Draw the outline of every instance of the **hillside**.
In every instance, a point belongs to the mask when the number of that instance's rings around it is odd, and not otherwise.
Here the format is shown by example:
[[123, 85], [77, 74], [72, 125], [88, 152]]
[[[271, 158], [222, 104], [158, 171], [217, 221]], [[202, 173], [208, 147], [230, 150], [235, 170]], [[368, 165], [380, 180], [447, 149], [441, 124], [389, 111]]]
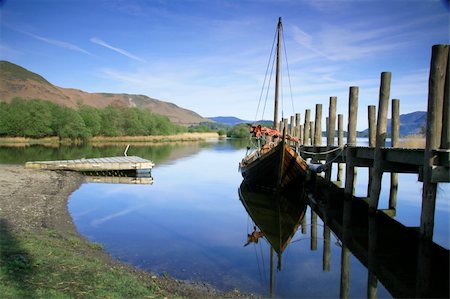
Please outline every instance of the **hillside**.
[[[427, 113], [424, 111], [411, 112], [413, 113], [403, 114], [400, 115], [400, 135], [401, 137], [410, 135], [421, 134], [423, 129], [425, 128], [426, 124]], [[388, 136], [390, 136], [391, 130], [391, 119], [388, 119], [387, 126], [387, 130]], [[368, 136], [368, 129], [357, 133], [360, 136]]]
[[42, 99], [68, 107], [75, 108], [81, 104], [101, 108], [112, 104], [129, 107], [137, 107], [150, 110], [153, 113], [167, 116], [172, 122], [182, 125], [190, 125], [208, 121], [208, 119], [202, 117], [193, 111], [182, 108], [172, 103], [167, 102], [154, 99], [144, 95], [101, 93], [89, 93], [78, 89], [58, 87], [48, 82], [45, 78], [22, 67], [7, 61], [0, 61], [0, 101], [10, 102], [15, 97], [20, 97], [26, 99]]

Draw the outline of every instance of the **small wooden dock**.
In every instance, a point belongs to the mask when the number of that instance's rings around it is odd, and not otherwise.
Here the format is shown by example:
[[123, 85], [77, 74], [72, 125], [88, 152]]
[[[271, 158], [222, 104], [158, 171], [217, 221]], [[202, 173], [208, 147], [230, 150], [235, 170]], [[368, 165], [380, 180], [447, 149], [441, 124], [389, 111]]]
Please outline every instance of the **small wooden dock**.
[[150, 171], [154, 165], [152, 161], [136, 156], [121, 156], [117, 157], [110, 157], [86, 159], [69, 160], [47, 161], [39, 161], [27, 162], [25, 165], [26, 168], [35, 169], [58, 170], [64, 170], [84, 172], [91, 172], [105, 173], [113, 175], [120, 172], [132, 172], [136, 174], [145, 173]]

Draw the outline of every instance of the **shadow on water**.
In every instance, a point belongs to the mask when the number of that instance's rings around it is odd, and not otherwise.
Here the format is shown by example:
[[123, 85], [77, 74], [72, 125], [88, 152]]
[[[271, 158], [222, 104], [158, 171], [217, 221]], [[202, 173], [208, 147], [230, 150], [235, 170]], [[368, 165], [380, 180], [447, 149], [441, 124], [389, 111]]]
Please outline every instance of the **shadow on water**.
[[239, 196], [247, 212], [255, 224], [253, 232], [248, 233], [247, 245], [264, 237], [271, 246], [269, 292], [270, 296], [276, 296], [274, 286], [274, 253], [278, 259], [277, 271], [281, 271], [281, 256], [300, 226], [303, 228], [307, 204], [311, 209], [311, 251], [317, 250], [317, 216], [323, 221], [323, 272], [329, 272], [331, 256], [330, 251], [331, 232], [338, 240], [340, 249], [340, 268], [339, 297], [344, 298], [351, 297], [351, 276], [350, 255], [356, 257], [367, 270], [366, 290], [368, 298], [377, 298], [378, 284], [380, 282], [392, 296], [398, 298], [449, 298], [449, 251], [433, 242], [421, 239], [416, 228], [406, 227], [383, 212], [379, 212], [374, 215], [368, 213], [368, 204], [362, 199], [347, 199], [341, 189], [328, 186], [324, 180], [319, 179], [316, 186], [303, 192], [285, 194], [256, 190], [243, 182], [239, 188]]
[[6, 285], [12, 286], [17, 290], [21, 290], [20, 294], [16, 294], [14, 295], [23, 298], [33, 298], [35, 291], [33, 287], [28, 281], [34, 274], [33, 265], [33, 260], [29, 252], [24, 249], [13, 233], [8, 222], [4, 219], [0, 219], [0, 270], [2, 283]]
[[380, 210], [374, 214], [369, 213], [368, 204], [364, 199], [345, 196], [343, 190], [319, 177], [314, 187], [309, 191], [308, 204], [311, 208], [312, 213], [316, 213], [338, 238], [341, 243], [341, 274], [340, 297], [348, 297], [350, 286], [350, 274], [349, 256], [351, 252], [368, 270], [367, 285], [367, 297], [376, 298], [378, 281], [383, 284], [392, 296], [404, 298], [422, 297], [441, 298], [449, 298], [449, 251], [435, 243], [427, 240], [421, 239], [417, 228], [405, 226]]

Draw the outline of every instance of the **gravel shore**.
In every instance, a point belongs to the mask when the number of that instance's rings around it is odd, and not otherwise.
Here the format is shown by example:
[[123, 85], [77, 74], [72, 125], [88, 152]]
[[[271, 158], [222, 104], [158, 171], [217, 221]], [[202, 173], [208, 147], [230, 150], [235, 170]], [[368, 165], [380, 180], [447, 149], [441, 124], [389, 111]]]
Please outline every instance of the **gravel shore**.
[[[27, 169], [20, 165], [0, 165], [0, 221], [2, 225], [6, 224], [9, 230], [14, 233], [29, 232], [42, 232], [42, 230], [51, 230], [56, 231], [61, 235], [76, 235], [84, 243], [88, 244], [84, 238], [78, 234], [67, 208], [67, 199], [84, 181], [84, 176], [76, 172], [64, 171], [52, 171]], [[105, 252], [101, 250], [91, 250], [87, 244], [84, 251], [87, 256], [96, 256], [112, 267], [124, 269], [143, 280], [155, 282], [169, 297], [206, 298], [215, 298], [254, 297], [250, 295], [241, 294], [237, 291], [222, 293], [205, 284], [180, 281], [172, 278], [152, 274], [121, 263], [113, 259]]]

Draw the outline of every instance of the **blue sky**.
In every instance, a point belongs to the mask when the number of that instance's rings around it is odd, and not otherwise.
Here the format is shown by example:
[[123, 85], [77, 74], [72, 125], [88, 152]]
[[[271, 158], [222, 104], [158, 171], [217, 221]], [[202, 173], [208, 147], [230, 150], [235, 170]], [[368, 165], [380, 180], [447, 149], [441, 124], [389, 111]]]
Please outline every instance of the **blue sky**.
[[400, 98], [401, 114], [426, 109], [429, 68], [432, 44], [449, 43], [449, 10], [445, 0], [381, 0], [377, 1], [355, 0], [330, 1], [320, 0], [241, 1], [235, 0], [148, 0], [77, 1], [73, 0], [5, 0], [0, 7], [1, 19], [0, 58], [16, 63], [43, 76], [52, 83], [62, 87], [78, 88], [90, 92], [105, 92], [141, 94], [171, 102], [205, 116], [231, 115], [250, 120], [258, 118], [272, 119], [272, 93], [264, 115], [255, 116], [278, 18], [282, 16], [293, 100], [293, 106], [290, 98], [288, 80], [284, 78], [283, 113], [286, 117], [296, 111], [303, 115], [306, 108], [314, 109], [316, 103], [322, 103], [326, 116], [330, 96], [338, 96], [338, 113], [347, 114], [348, 86], [359, 86], [359, 101], [358, 130], [367, 127], [367, 105], [378, 103], [380, 72], [392, 71], [391, 98]]

